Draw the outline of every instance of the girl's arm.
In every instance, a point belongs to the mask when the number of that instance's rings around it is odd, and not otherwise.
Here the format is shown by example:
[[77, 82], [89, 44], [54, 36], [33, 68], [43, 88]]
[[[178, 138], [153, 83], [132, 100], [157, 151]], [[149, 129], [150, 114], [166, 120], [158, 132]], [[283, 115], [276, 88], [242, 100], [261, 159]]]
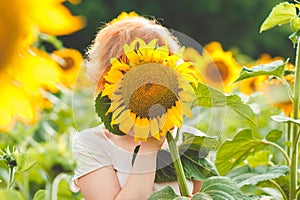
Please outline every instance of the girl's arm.
[[80, 189], [84, 197], [88, 200], [143, 200], [148, 198], [153, 191], [154, 180], [155, 176], [156, 164], [156, 160], [157, 152], [160, 147], [162, 143], [161, 141], [155, 141], [155, 139], [150, 138], [147, 142], [143, 142], [138, 153], [134, 163], [133, 167], [123, 188], [121, 188], [118, 179], [117, 175], [115, 171], [112, 167], [105, 167], [101, 168], [82, 177], [78, 179]]

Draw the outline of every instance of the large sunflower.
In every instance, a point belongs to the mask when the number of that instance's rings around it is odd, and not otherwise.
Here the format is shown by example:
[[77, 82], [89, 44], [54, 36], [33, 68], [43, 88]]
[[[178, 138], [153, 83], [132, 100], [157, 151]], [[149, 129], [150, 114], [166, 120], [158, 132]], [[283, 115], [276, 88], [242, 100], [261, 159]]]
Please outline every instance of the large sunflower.
[[221, 90], [225, 90], [226, 92], [230, 92], [234, 87], [234, 85], [231, 85], [238, 76], [240, 71], [241, 67], [237, 62], [233, 56], [232, 51], [224, 51], [220, 43], [218, 42], [212, 42], [205, 46], [202, 55], [202, 61], [203, 63], [200, 69], [201, 74], [206, 84]]
[[111, 68], [104, 77], [106, 82], [103, 90], [97, 99], [109, 98], [106, 102], [111, 104], [105, 109], [98, 108], [108, 105], [96, 103], [96, 109], [104, 111], [105, 115], [98, 112], [103, 121], [108, 121], [105, 118], [109, 117], [109, 124], [105, 125], [112, 127], [117, 127], [118, 130], [126, 134], [133, 134], [135, 141], [146, 141], [148, 137], [153, 137], [159, 140], [160, 136], [164, 136], [168, 131], [172, 130], [175, 126], [180, 127], [183, 122], [184, 115], [192, 118], [192, 113], [190, 109], [190, 104], [194, 99], [193, 95], [194, 93], [193, 86], [197, 88], [199, 75], [192, 63], [183, 61], [179, 52], [172, 55], [167, 46], [157, 46], [157, 40], [153, 40], [147, 44], [142, 39], [137, 39], [130, 44], [124, 46], [125, 57], [111, 59]]

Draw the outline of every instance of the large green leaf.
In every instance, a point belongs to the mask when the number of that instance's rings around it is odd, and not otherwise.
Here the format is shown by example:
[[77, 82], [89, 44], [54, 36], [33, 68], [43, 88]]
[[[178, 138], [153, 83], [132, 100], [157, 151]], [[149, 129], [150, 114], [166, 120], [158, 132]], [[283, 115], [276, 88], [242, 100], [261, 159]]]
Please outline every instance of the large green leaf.
[[199, 86], [196, 88], [195, 93], [197, 100], [197, 104], [198, 106], [207, 107], [223, 107], [227, 106], [248, 120], [256, 125], [256, 117], [250, 106], [243, 102], [239, 96], [237, 95], [231, 95], [227, 96], [225, 95], [221, 92], [215, 89], [204, 84], [199, 83]]
[[274, 115], [276, 116], [271, 116], [272, 119], [277, 122], [284, 123], [293, 123], [299, 125], [300, 125], [300, 119], [294, 119], [286, 116], [278, 115]]
[[228, 140], [223, 143], [219, 149], [216, 156], [215, 164], [220, 174], [223, 175], [230, 171], [233, 168], [238, 165], [245, 160], [248, 156], [253, 154], [268, 146], [268, 145], [264, 143], [260, 140], [254, 138], [250, 129], [245, 129], [241, 131], [231, 140]]
[[24, 199], [21, 194], [20, 192], [13, 190], [0, 190], [0, 199], [3, 200], [1, 199], [6, 200], [24, 200]]
[[281, 60], [278, 60], [273, 62], [265, 64], [261, 64], [256, 66], [250, 67], [252, 68], [243, 67], [239, 75], [239, 76], [235, 82], [236, 82], [249, 78], [262, 75], [269, 75], [278, 77], [282, 77], [284, 74], [284, 70], [286, 63]]
[[280, 26], [284, 24], [289, 23], [293, 17], [297, 16], [296, 12], [296, 8], [294, 4], [286, 2], [284, 2], [279, 4], [274, 7], [269, 15], [263, 23], [260, 29], [260, 32], [262, 32], [274, 27], [275, 26]]
[[263, 165], [265, 166], [260, 166], [255, 168], [251, 168], [247, 166], [240, 167], [231, 171], [227, 176], [237, 183], [238, 187], [241, 187], [245, 185], [254, 185], [260, 182], [272, 179], [274, 179], [287, 174], [289, 170], [289, 166], [279, 165], [269, 166]]
[[107, 97], [109, 96], [103, 96], [102, 98], [102, 93], [100, 93], [97, 97], [95, 101], [95, 110], [98, 115], [101, 119], [107, 129], [112, 133], [119, 135], [124, 135], [124, 133], [120, 131], [117, 125], [111, 125], [111, 121], [112, 113], [108, 113], [106, 116], [106, 113], [108, 110], [111, 104], [111, 100]]
[[212, 177], [207, 179], [204, 181], [202, 186], [200, 192], [208, 195], [212, 198], [210, 199], [221, 200], [245, 200], [250, 198], [246, 196], [240, 191], [240, 190], [236, 183], [234, 182], [230, 179], [226, 177], [216, 176], [217, 177]]
[[168, 186], [164, 188], [151, 194], [151, 196], [147, 199], [150, 200], [172, 200], [176, 198], [177, 197], [178, 197], [180, 196], [176, 194], [170, 186]]
[[[179, 146], [179, 151], [181, 155], [181, 160], [186, 177], [191, 180], [202, 180], [212, 176], [217, 176], [218, 172], [214, 166], [206, 157], [211, 149], [214, 149], [217, 144], [217, 140], [211, 137], [197, 136], [187, 133], [183, 133], [182, 138], [183, 136], [183, 142]], [[163, 150], [159, 150], [157, 158], [157, 168], [155, 180], [157, 182], [176, 181], [176, 177], [175, 170], [171, 157], [170, 152]]]

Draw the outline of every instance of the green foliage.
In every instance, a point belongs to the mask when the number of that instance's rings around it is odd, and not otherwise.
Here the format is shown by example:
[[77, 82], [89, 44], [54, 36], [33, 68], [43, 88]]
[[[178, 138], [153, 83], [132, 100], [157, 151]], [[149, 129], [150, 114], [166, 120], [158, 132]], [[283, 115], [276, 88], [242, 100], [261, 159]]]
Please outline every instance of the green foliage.
[[280, 26], [284, 24], [286, 24], [290, 22], [292, 18], [297, 16], [296, 13], [296, 9], [295, 5], [287, 2], [284, 2], [279, 4], [274, 7], [269, 15], [262, 25], [261, 24], [260, 32], [262, 32], [274, 27], [275, 26]]
[[289, 171], [289, 167], [288, 166], [280, 165], [269, 166], [263, 165], [260, 166], [255, 168], [251, 168], [247, 165], [245, 166], [239, 167], [231, 171], [227, 175], [227, 177], [231, 178], [238, 186], [239, 187], [243, 187], [243, 186], [251, 184], [252, 185], [256, 185], [257, 183], [272, 179], [275, 179], [281, 176], [285, 176], [288, 172]]
[[118, 126], [116, 125], [111, 125], [111, 123], [112, 113], [110, 113], [106, 114], [110, 106], [111, 102], [107, 95], [102, 97], [102, 93], [99, 93], [95, 101], [95, 110], [98, 115], [101, 119], [107, 129], [112, 133], [119, 135], [124, 135], [124, 133], [120, 131]]
[[[187, 178], [191, 180], [202, 180], [212, 176], [217, 176], [218, 173], [213, 164], [206, 157], [211, 149], [215, 148], [217, 143], [216, 139], [210, 137], [206, 137], [194, 136], [193, 134], [185, 133], [184, 132], [183, 136], [183, 142], [178, 146], [181, 157], [181, 161], [183, 165], [184, 172]], [[157, 182], [176, 181], [176, 177], [175, 170], [171, 157], [170, 152], [166, 150], [160, 150], [158, 153], [157, 162], [157, 166], [158, 170], [156, 172], [155, 181]]]
[[237, 185], [231, 180], [229, 178], [223, 177], [212, 177], [210, 178], [209, 178], [204, 181], [202, 186], [200, 192], [204, 193], [208, 195], [213, 199], [221, 199], [219, 200], [225, 199], [223, 200], [232, 199], [248, 199], [239, 189]]
[[33, 200], [45, 200], [46, 198], [46, 190], [41, 189], [37, 191], [34, 196]]
[[300, 121], [299, 119], [295, 119], [288, 117], [280, 115], [275, 115], [277, 116], [273, 116], [271, 117], [274, 121], [282, 123], [293, 123], [297, 125], [300, 125]]
[[227, 173], [236, 166], [238, 165], [245, 160], [248, 156], [253, 154], [261, 150], [268, 146], [260, 140], [254, 138], [250, 129], [246, 129], [241, 131], [231, 140], [228, 140], [223, 143], [219, 149], [216, 156], [215, 164], [218, 170], [221, 175], [225, 175]]
[[[226, 177], [215, 176], [207, 179], [204, 181], [200, 191], [191, 198], [193, 200], [208, 200], [212, 199], [221, 200], [235, 199], [244, 200], [250, 200], [250, 198], [243, 194], [238, 187], [233, 181]], [[181, 199], [183, 200], [188, 198], [186, 197], [181, 197], [178, 195], [176, 195], [171, 187], [168, 186], [163, 189], [159, 191], [154, 192], [150, 197], [149, 200], [164, 200]]]
[[280, 130], [274, 129], [276, 130], [271, 130], [266, 136], [266, 140], [270, 141], [271, 142], [276, 142], [281, 139], [281, 138], [283, 134], [284, 133]]
[[12, 190], [0, 190], [0, 199], [7, 200], [24, 200], [24, 199], [21, 194], [20, 192]]
[[238, 78], [235, 82], [236, 82], [249, 78], [262, 75], [269, 75], [279, 77], [283, 77], [284, 73], [284, 69], [287, 63], [288, 62], [283, 63], [283, 61], [279, 60], [280, 61], [276, 61], [269, 63], [251, 67], [252, 68], [243, 67]]
[[172, 200], [177, 197], [179, 197], [173, 190], [170, 186], [168, 186], [164, 188], [151, 194], [151, 196], [147, 199], [150, 200]]
[[197, 106], [208, 107], [223, 107], [227, 106], [249, 121], [254, 124], [256, 124], [256, 117], [250, 106], [244, 103], [238, 95], [229, 95], [227, 96], [221, 92], [213, 88], [201, 83], [200, 82], [197, 88], [196, 87], [195, 93], [197, 100]]

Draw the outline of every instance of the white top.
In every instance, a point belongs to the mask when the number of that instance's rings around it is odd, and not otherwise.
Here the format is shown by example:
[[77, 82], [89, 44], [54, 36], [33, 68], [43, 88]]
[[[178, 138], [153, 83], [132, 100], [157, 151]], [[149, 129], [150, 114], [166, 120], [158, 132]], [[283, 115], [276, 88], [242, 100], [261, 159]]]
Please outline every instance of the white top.
[[[107, 166], [112, 166], [116, 171], [119, 182], [121, 187], [123, 188], [129, 175], [132, 168], [131, 163], [132, 158], [133, 154], [130, 152], [124, 150], [117, 146], [108, 138], [102, 130], [101, 125], [93, 128], [87, 129], [75, 134], [73, 141], [72, 148], [73, 154], [75, 155], [77, 166], [75, 170], [75, 174], [71, 181], [70, 186], [70, 190], [77, 193], [80, 189], [77, 184], [77, 180], [81, 177], [100, 168]], [[180, 194], [177, 182], [168, 182], [164, 183], [154, 183], [154, 191], [159, 190], [163, 188], [168, 185], [172, 187], [176, 194]], [[193, 185], [191, 181], [187, 181], [190, 191], [192, 191]]]

